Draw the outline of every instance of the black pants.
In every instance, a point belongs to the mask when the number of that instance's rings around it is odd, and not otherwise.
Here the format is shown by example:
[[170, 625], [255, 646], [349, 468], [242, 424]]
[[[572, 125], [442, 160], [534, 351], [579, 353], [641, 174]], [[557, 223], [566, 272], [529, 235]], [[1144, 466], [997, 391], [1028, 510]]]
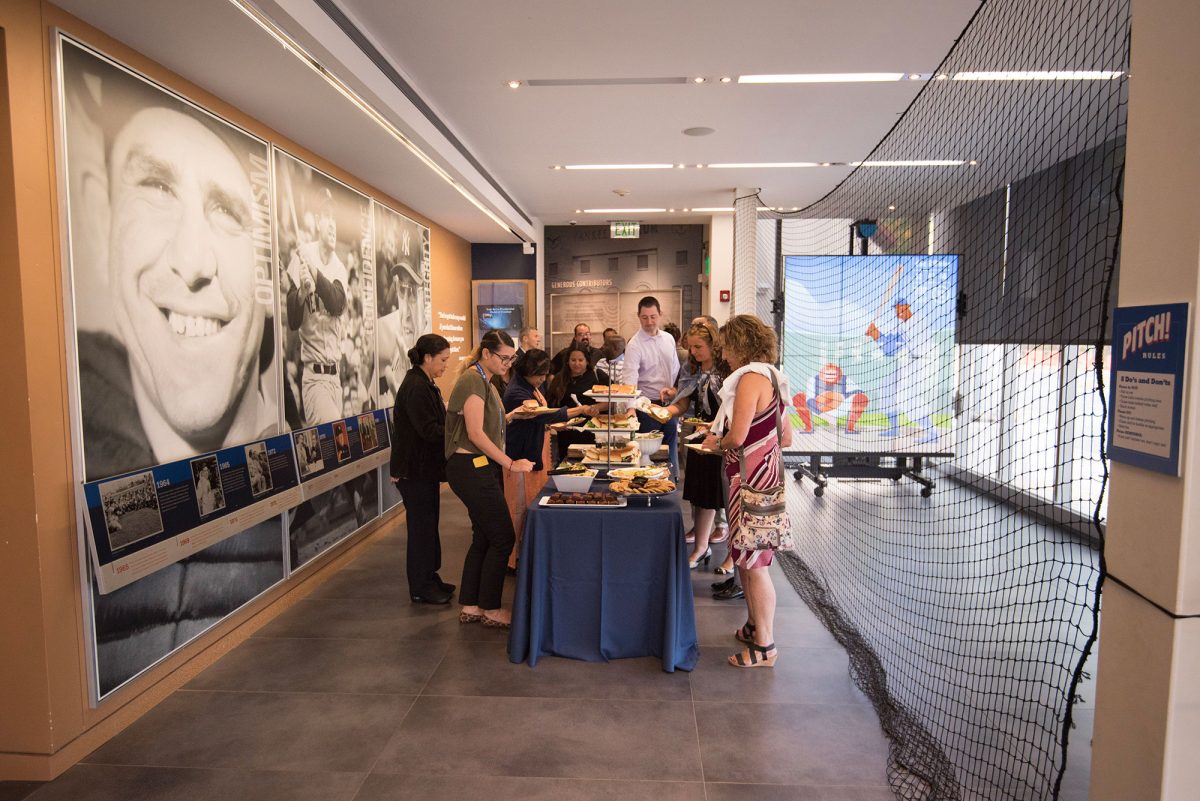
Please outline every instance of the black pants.
[[442, 595], [437, 573], [441, 565], [441, 550], [439, 529], [440, 515], [440, 482], [420, 479], [398, 479], [397, 486], [406, 509], [408, 539], [407, 544], [407, 576], [410, 595]]
[[473, 531], [472, 543], [465, 558], [459, 600], [464, 606], [478, 606], [487, 610], [500, 608], [508, 558], [516, 539], [504, 494], [501, 467], [490, 460], [482, 467], [475, 467], [474, 456], [466, 454], [452, 454], [447, 462], [447, 477], [452, 490], [467, 508]]

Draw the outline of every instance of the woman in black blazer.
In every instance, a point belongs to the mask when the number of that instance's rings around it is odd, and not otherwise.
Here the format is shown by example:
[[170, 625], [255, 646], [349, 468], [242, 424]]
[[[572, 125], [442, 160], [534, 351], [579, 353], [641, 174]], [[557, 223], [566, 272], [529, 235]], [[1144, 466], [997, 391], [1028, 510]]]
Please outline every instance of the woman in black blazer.
[[441, 558], [439, 527], [440, 509], [440, 483], [445, 481], [444, 435], [446, 407], [435, 380], [444, 374], [450, 359], [450, 343], [438, 334], [424, 334], [407, 354], [412, 365], [398, 390], [393, 415], [393, 437], [391, 457], [391, 477], [402, 497], [407, 514], [407, 575], [411, 600], [416, 603], [446, 604], [450, 602], [455, 585], [443, 582], [438, 574]]

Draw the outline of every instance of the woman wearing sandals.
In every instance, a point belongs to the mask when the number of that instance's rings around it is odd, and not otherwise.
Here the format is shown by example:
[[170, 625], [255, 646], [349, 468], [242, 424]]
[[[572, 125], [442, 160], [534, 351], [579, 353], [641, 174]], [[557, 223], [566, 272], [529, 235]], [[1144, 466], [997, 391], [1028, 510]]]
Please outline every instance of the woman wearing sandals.
[[788, 390], [786, 378], [773, 366], [777, 356], [777, 339], [774, 331], [753, 315], [737, 315], [729, 320], [720, 330], [725, 357], [734, 371], [725, 381], [721, 392], [722, 406], [714, 423], [714, 431], [723, 431], [721, 438], [711, 433], [705, 440], [704, 447], [724, 451], [724, 470], [729, 480], [728, 514], [730, 533], [730, 548], [744, 589], [748, 612], [747, 622], [734, 635], [748, 647], [727, 659], [734, 667], [773, 667], [778, 657], [773, 635], [776, 596], [769, 570], [775, 552], [770, 549], [743, 550], [739, 547], [743, 518], [742, 501], [743, 487], [764, 490], [780, 486], [783, 473], [782, 448], [791, 445], [791, 426], [781, 424]]
[[[687, 330], [688, 363], [692, 380], [680, 384], [672, 404], [667, 407], [674, 417], [690, 412], [697, 419], [712, 422], [720, 405], [719, 394], [724, 378], [730, 374], [729, 366], [723, 358], [717, 329], [709, 323], [702, 321], [694, 324]], [[694, 452], [688, 454], [684, 476], [683, 499], [691, 503], [693, 526], [691, 534], [694, 544], [689, 560], [689, 569], [696, 569], [701, 563], [708, 564], [713, 552], [709, 546], [718, 510], [725, 507], [725, 490], [721, 459], [715, 454]]]
[[503, 490], [503, 471], [529, 473], [533, 465], [529, 460], [509, 458], [505, 452], [505, 427], [512, 415], [505, 415], [501, 398], [491, 383], [492, 377], [505, 371], [514, 361], [516, 352], [511, 337], [504, 331], [491, 330], [485, 333], [479, 345], [466, 361], [448, 402], [445, 433], [446, 475], [452, 490], [466, 506], [472, 524], [473, 538], [465, 560], [459, 596], [461, 604], [460, 623], [482, 622], [489, 626], [508, 628], [511, 624], [511, 612], [500, 607], [507, 560], [513, 547], [515, 536]]

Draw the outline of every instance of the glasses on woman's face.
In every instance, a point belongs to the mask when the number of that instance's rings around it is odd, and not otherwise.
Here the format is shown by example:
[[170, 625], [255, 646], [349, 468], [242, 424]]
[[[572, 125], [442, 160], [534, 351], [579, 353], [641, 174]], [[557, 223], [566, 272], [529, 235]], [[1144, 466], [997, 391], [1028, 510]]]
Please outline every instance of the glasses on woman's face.
[[515, 351], [514, 353], [507, 355], [502, 355], [498, 353], [494, 354], [498, 357], [502, 365], [507, 366], [511, 365], [515, 361], [516, 357]]

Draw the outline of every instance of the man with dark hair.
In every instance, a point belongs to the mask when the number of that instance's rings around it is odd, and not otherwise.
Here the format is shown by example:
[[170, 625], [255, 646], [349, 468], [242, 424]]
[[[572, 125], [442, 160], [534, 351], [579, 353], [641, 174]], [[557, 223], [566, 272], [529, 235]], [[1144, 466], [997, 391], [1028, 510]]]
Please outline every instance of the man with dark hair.
[[[635, 385], [640, 393], [655, 403], [662, 402], [673, 388], [680, 366], [675, 338], [659, 328], [661, 317], [661, 306], [654, 296], [646, 296], [639, 301], [637, 309], [640, 329], [628, 342], [625, 352], [623, 372], [624, 383]], [[664, 424], [644, 412], [638, 411], [642, 431], [663, 430], [665, 443], [668, 447], [672, 463], [676, 463], [677, 449], [677, 426], [674, 418]]]
[[590, 327], [585, 323], [580, 323], [575, 326], [573, 340], [569, 345], [558, 352], [554, 357], [551, 364], [552, 373], [557, 374], [565, 368], [567, 357], [571, 350], [576, 349], [583, 350], [588, 356], [588, 363], [590, 368], [594, 368], [601, 355], [600, 350], [591, 346], [590, 341]]

